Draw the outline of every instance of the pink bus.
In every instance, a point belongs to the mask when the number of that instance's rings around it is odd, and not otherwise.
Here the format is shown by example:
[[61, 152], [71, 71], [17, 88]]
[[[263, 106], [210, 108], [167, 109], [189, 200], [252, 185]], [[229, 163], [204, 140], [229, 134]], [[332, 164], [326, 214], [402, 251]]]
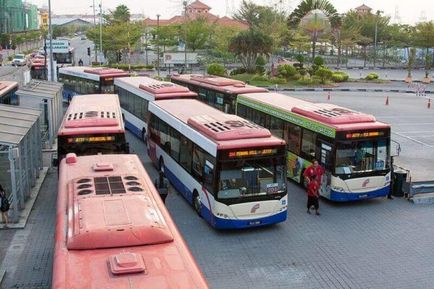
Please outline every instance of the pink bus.
[[155, 165], [164, 172], [174, 186], [193, 206], [197, 213], [215, 228], [242, 228], [269, 225], [287, 220], [287, 201], [285, 155], [285, 141], [271, 135], [270, 131], [238, 116], [224, 113], [197, 100], [191, 99], [175, 99], [149, 102], [148, 141], [148, 153]]
[[95, 94], [93, 95], [79, 95], [74, 97], [71, 102], [65, 115], [58, 132], [58, 157], [60, 161], [67, 153], [75, 153], [78, 155], [90, 155], [100, 153], [108, 154], [119, 153], [129, 153], [129, 148], [125, 138], [125, 130], [118, 96], [114, 94]]
[[260, 93], [267, 92], [267, 89], [249, 85], [241, 81], [217, 76], [190, 74], [176, 74], [171, 76], [171, 82], [188, 87], [192, 91], [196, 92], [198, 95], [198, 99], [226, 113], [235, 114], [236, 99], [239, 94], [254, 93]]
[[135, 155], [98, 155], [78, 157], [74, 154], [69, 154], [61, 161], [58, 188], [56, 224], [52, 285], [52, 289], [85, 289], [94, 288], [103, 289], [138, 288], [155, 289], [168, 288], [191, 289], [209, 289], [206, 281], [187, 246], [144, 168], [139, 158]]
[[19, 100], [17, 95], [15, 94], [18, 89], [18, 84], [17, 82], [9, 81], [0, 81], [0, 103], [5, 104], [17, 105], [19, 104]]

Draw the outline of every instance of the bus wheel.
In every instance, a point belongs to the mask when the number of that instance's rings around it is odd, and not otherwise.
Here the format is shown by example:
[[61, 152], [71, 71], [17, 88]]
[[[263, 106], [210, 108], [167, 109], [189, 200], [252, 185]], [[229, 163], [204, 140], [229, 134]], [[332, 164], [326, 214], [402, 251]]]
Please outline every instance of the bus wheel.
[[195, 190], [193, 193], [193, 206], [198, 215], [201, 216], [201, 202], [198, 192]]
[[164, 168], [164, 161], [162, 156], [160, 156], [157, 168], [159, 172], [163, 170], [162, 169]]

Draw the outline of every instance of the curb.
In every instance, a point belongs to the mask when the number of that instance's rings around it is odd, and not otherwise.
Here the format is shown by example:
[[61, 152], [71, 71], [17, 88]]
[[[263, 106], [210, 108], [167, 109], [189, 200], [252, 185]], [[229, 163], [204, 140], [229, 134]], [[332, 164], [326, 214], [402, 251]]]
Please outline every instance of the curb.
[[2, 269], [0, 269], [0, 287], [1, 289], [1, 285], [6, 274], [6, 270]]

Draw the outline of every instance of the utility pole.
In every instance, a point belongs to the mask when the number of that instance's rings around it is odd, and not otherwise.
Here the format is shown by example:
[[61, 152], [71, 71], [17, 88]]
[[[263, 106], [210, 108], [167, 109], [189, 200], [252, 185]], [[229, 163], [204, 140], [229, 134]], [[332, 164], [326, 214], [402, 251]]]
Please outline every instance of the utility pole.
[[[96, 27], [96, 13], [95, 0], [93, 0], [93, 6], [92, 4], [93, 10], [94, 26], [95, 29]], [[97, 47], [95, 43], [94, 44], [94, 48], [95, 58], [95, 62], [98, 62], [97, 55]]]
[[102, 0], [101, 0], [99, 5], [100, 9], [100, 26], [99, 24], [100, 28], [100, 44], [99, 51], [100, 49], [99, 55], [100, 53], [100, 57], [99, 61], [101, 65], [102, 63], [102, 57], [103, 53], [102, 42]]
[[[378, 19], [377, 19], [375, 23], [375, 27], [374, 42], [374, 70], [376, 65], [377, 51], [377, 41], [378, 25]], [[378, 16], [376, 17], [378, 18]]]
[[184, 8], [184, 68], [186, 74], [187, 72], [187, 1], [185, 1], [183, 2]]
[[53, 51], [53, 46], [52, 39], [53, 33], [52, 29], [51, 16], [51, 0], [48, 0], [48, 10], [49, 16], [48, 14], [49, 26], [49, 31], [50, 39], [49, 37], [50, 45], [50, 71], [51, 75], [50, 80], [53, 81], [54, 81], [54, 70]]
[[157, 14], [157, 72], [159, 77], [160, 75], [160, 45], [159, 41], [160, 37], [159, 32], [160, 34], [159, 25], [159, 20], [160, 14]]

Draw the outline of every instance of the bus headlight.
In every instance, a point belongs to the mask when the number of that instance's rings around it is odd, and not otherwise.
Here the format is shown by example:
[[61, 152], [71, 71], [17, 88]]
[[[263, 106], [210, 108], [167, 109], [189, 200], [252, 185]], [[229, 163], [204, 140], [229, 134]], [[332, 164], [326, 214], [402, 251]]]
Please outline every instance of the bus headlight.
[[217, 213], [216, 216], [219, 217], [227, 219], [230, 217], [226, 214], [221, 213]]
[[344, 188], [338, 186], [334, 186], [333, 185], [332, 190], [342, 192], [344, 192]]

